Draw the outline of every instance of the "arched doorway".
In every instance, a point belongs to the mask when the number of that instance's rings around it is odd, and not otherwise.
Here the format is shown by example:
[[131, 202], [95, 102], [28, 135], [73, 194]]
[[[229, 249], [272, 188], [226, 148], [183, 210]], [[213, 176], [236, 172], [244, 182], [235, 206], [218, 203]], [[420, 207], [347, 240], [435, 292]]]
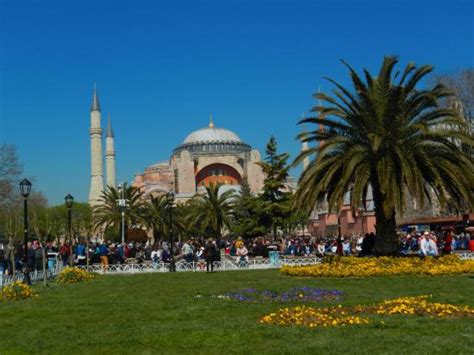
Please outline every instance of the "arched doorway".
[[217, 183], [229, 185], [239, 185], [242, 179], [240, 175], [236, 169], [228, 165], [219, 163], [214, 163], [216, 164], [211, 164], [205, 167], [198, 172], [196, 176], [196, 187], [204, 186], [208, 186], [212, 183], [216, 184]]

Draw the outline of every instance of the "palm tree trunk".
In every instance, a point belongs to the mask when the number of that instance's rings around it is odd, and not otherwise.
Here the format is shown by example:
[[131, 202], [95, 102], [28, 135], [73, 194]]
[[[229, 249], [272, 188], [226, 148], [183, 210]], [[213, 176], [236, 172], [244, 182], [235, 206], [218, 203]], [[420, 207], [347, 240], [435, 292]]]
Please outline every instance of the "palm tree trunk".
[[376, 231], [375, 246], [375, 255], [380, 256], [395, 256], [399, 254], [399, 243], [396, 231], [396, 226], [395, 211], [387, 216], [383, 208], [384, 202], [384, 196], [380, 189], [377, 177], [371, 181], [372, 183], [373, 195], [375, 211], [376, 223], [375, 227]]

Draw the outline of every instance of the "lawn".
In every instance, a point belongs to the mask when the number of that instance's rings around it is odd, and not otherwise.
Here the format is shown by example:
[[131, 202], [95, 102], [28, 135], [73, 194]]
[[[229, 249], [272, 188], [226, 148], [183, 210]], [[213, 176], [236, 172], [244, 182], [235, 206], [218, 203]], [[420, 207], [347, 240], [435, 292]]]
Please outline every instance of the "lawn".
[[277, 303], [248, 303], [218, 299], [209, 296], [249, 287], [261, 289], [284, 290], [294, 286], [312, 286], [345, 291], [342, 305], [370, 303], [401, 296], [432, 294], [435, 301], [474, 306], [474, 279], [472, 275], [437, 277], [394, 277], [337, 279], [333, 278], [304, 278], [284, 276], [275, 270], [262, 271], [243, 271], [212, 273], [147, 274], [123, 276], [101, 276], [88, 283], [64, 286], [53, 284], [47, 289], [37, 288], [40, 294], [37, 299], [0, 304], [0, 354], [19, 353], [71, 353], [108, 354], [137, 353], [141, 354], [168, 353], [340, 353], [472, 354], [474, 350], [474, 321], [467, 319], [434, 319], [416, 316], [372, 317], [373, 323], [365, 325], [315, 329], [284, 326], [262, 325], [257, 322], [260, 317], [282, 307]]

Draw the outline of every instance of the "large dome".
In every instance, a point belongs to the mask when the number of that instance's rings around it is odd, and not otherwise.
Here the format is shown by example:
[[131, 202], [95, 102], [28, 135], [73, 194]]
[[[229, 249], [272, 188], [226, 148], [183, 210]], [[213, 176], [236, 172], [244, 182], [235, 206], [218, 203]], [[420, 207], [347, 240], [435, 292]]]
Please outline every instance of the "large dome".
[[183, 144], [188, 144], [202, 142], [243, 142], [234, 132], [223, 128], [218, 128], [211, 126], [194, 131], [187, 136], [183, 142]]
[[238, 135], [231, 131], [223, 128], [216, 128], [213, 123], [211, 115], [209, 126], [192, 132], [185, 139], [173, 152], [174, 155], [178, 154], [182, 151], [187, 150], [194, 156], [218, 154], [239, 154], [251, 152], [251, 146], [242, 141]]

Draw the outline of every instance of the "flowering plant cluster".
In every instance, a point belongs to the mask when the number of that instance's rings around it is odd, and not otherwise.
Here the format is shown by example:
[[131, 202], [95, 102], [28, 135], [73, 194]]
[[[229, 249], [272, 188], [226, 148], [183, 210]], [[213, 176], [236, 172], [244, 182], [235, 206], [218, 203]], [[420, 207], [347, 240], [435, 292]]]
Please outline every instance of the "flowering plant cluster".
[[354, 312], [359, 313], [371, 313], [383, 315], [402, 314], [410, 314], [423, 316], [440, 317], [454, 317], [458, 318], [467, 317], [474, 317], [474, 309], [467, 306], [457, 306], [450, 304], [445, 304], [428, 301], [429, 296], [423, 295], [424, 296], [410, 297], [403, 297], [391, 300], [387, 300], [377, 305], [371, 306], [358, 306], [354, 307]]
[[58, 283], [63, 284], [70, 284], [91, 280], [94, 276], [93, 274], [81, 268], [67, 267], [62, 270], [59, 274], [57, 279]]
[[14, 300], [29, 299], [34, 297], [35, 295], [32, 290], [30, 286], [20, 281], [16, 281], [9, 285], [4, 287], [0, 294], [0, 299], [7, 301]]
[[272, 313], [263, 317], [259, 321], [259, 323], [281, 325], [294, 325], [303, 326], [311, 328], [321, 327], [340, 326], [361, 324], [365, 324], [369, 323], [369, 319], [356, 316], [348, 313], [347, 310], [341, 307], [321, 308], [316, 308], [304, 306], [297, 306], [299, 307], [279, 309], [276, 313]]
[[259, 322], [264, 324], [287, 325], [296, 325], [310, 327], [309, 328], [347, 325], [366, 324], [370, 322], [368, 318], [360, 317], [357, 314], [395, 315], [395, 314], [428, 316], [445, 318], [448, 317], [456, 318], [469, 317], [474, 317], [474, 309], [467, 306], [458, 306], [433, 302], [428, 301], [428, 296], [418, 296], [416, 297], [403, 297], [391, 300], [387, 300], [375, 305], [360, 305], [353, 307], [343, 307], [339, 304], [337, 307], [317, 308], [302, 306], [291, 308], [284, 308], [261, 318]]
[[455, 255], [451, 255], [440, 258], [405, 258], [387, 257], [371, 258], [341, 257], [329, 262], [324, 262], [318, 265], [304, 266], [282, 266], [281, 271], [285, 275], [296, 276], [333, 277], [357, 277], [380, 276], [419, 275], [444, 275], [468, 273], [474, 273], [474, 260], [461, 260]]
[[289, 302], [293, 301], [312, 302], [327, 302], [339, 300], [343, 294], [343, 292], [338, 290], [328, 290], [306, 286], [304, 287], [295, 287], [283, 292], [277, 292], [269, 290], [258, 290], [253, 288], [249, 288], [230, 293], [227, 293], [217, 298], [222, 298], [231, 300], [253, 302], [264, 302], [268, 301], [279, 302]]

